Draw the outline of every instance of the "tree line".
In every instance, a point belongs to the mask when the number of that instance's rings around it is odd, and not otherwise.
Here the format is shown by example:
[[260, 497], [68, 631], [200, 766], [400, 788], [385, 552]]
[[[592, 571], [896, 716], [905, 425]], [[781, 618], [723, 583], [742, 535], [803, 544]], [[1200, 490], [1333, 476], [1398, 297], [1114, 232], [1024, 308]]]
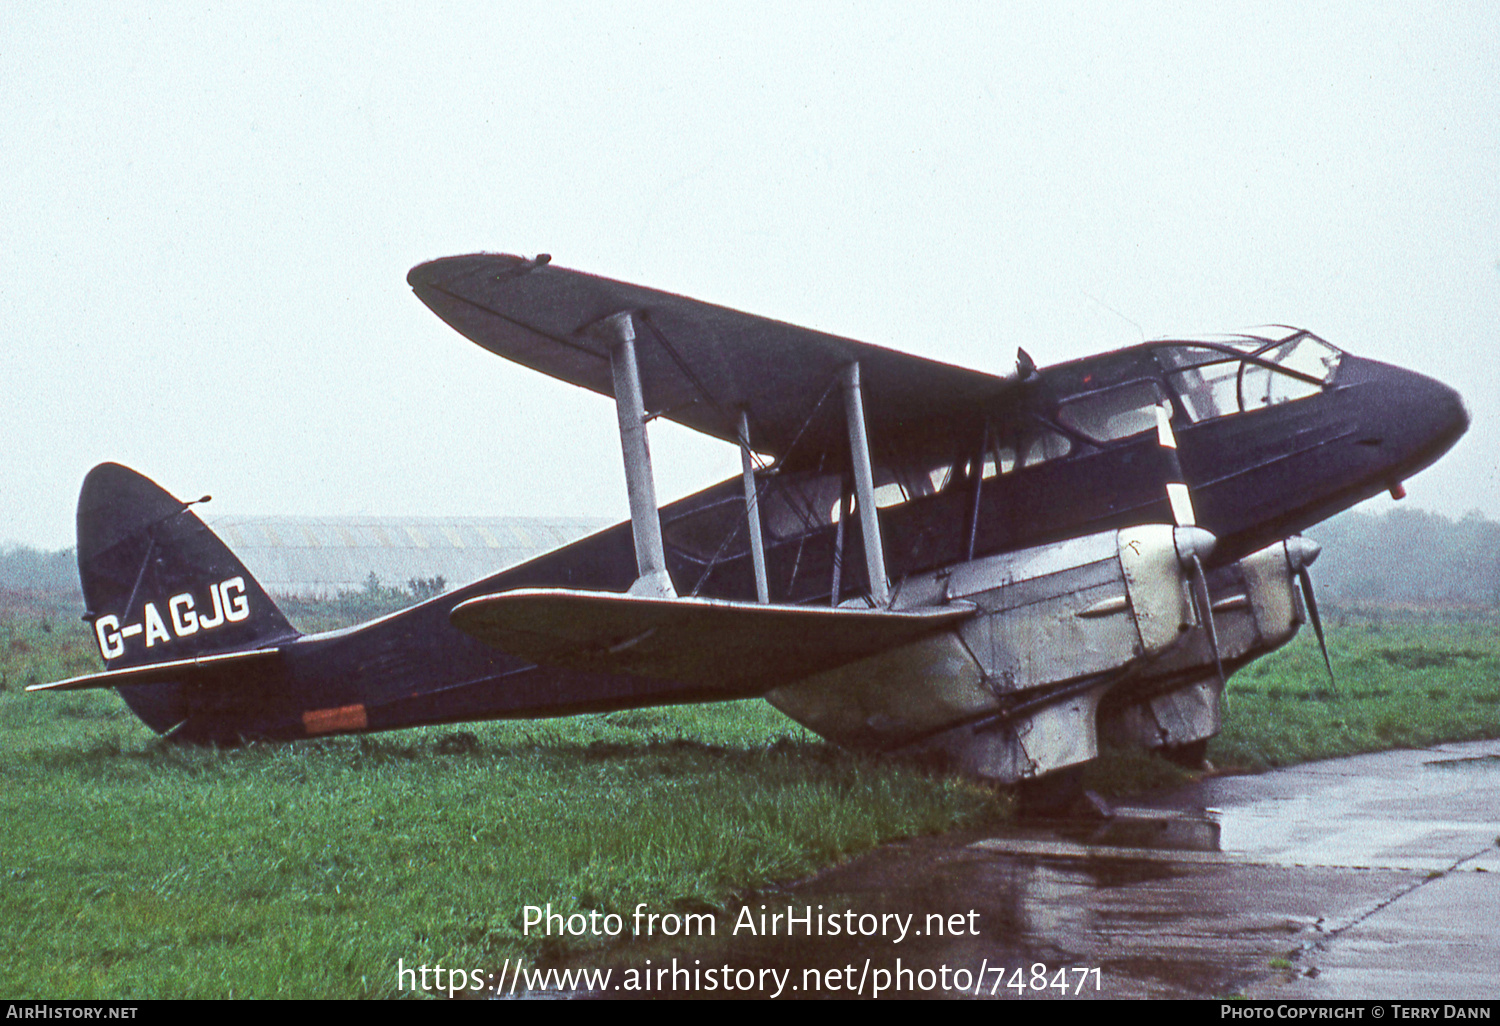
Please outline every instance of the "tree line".
[[[1500, 524], [1474, 511], [1457, 520], [1417, 508], [1397, 508], [1378, 514], [1349, 510], [1306, 532], [1323, 546], [1323, 552], [1312, 571], [1320, 599], [1343, 605], [1373, 604], [1460, 605], [1500, 609]], [[78, 596], [79, 592], [75, 550], [49, 552], [18, 545], [0, 547], [0, 589]], [[398, 592], [386, 598], [416, 601], [443, 592], [446, 583], [439, 578], [411, 580], [405, 589], [388, 589], [372, 575], [363, 592], [350, 593], [348, 599], [379, 597], [382, 591]]]
[[1319, 598], [1346, 605], [1380, 604], [1457, 605], [1491, 608], [1500, 607], [1500, 524], [1474, 511], [1455, 521], [1436, 513], [1414, 508], [1396, 508], [1377, 515], [1349, 510], [1305, 532], [1323, 546], [1323, 553], [1311, 570]]

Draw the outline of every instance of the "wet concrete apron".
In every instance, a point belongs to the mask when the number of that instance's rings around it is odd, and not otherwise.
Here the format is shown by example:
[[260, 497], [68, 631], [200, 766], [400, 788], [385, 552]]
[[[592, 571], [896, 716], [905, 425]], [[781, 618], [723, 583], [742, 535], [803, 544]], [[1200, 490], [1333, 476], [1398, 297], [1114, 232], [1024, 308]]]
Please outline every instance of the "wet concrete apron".
[[1331, 888], [1316, 890], [1327, 905], [1320, 922], [1298, 932], [1290, 969], [1252, 977], [1241, 989], [1251, 997], [1500, 998], [1500, 770], [1500, 741], [1370, 755], [1307, 765], [1260, 776], [1209, 780], [1153, 804], [1157, 809], [1212, 810], [1221, 825], [1221, 848], [1232, 857], [1268, 866], [1293, 867], [1295, 885], [1333, 873]]
[[[894, 844], [753, 902], [748, 913], [808, 915], [814, 929], [732, 931], [742, 910], [721, 916], [716, 937], [619, 947], [594, 965], [689, 969], [769, 969], [782, 997], [870, 995], [883, 979], [888, 997], [1101, 997], [1500, 998], [1500, 741], [1346, 758], [1253, 776], [1213, 778], [1126, 809], [1108, 824], [1065, 824], [1009, 830], [1000, 836], [949, 835]], [[847, 912], [861, 918], [870, 935], [849, 937]], [[675, 996], [727, 996], [694, 987]], [[912, 916], [899, 940], [893, 916]], [[828, 936], [830, 918], [841, 920], [840, 937]]]

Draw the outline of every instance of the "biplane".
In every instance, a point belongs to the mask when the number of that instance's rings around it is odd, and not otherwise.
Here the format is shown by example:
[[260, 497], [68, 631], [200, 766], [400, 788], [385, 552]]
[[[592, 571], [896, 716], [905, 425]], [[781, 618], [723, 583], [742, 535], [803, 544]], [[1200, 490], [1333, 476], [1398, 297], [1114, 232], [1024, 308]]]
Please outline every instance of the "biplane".
[[[492, 353], [615, 400], [631, 520], [371, 623], [327, 633], [300, 635], [237, 558], [185, 503], [129, 468], [106, 462], [86, 475], [78, 505], [78, 559], [87, 611], [107, 670], [30, 689], [114, 688], [151, 728], [196, 743], [295, 738], [497, 718], [549, 717], [643, 706], [759, 697], [840, 746], [920, 758], [999, 782], [1040, 781], [1096, 758], [1103, 740], [1196, 760], [1219, 727], [1225, 677], [1290, 640], [1305, 621], [1323, 636], [1308, 569], [1319, 551], [1300, 531], [1415, 474], [1450, 448], [1469, 425], [1457, 392], [1420, 374], [1355, 356], [1300, 328], [1278, 327], [1213, 337], [1164, 339], [1039, 369], [1023, 350], [994, 373], [962, 368], [518, 256], [474, 254], [420, 264], [407, 277], [416, 295], [453, 328]], [[740, 447], [743, 474], [661, 507], [655, 497], [647, 426], [660, 416]]]

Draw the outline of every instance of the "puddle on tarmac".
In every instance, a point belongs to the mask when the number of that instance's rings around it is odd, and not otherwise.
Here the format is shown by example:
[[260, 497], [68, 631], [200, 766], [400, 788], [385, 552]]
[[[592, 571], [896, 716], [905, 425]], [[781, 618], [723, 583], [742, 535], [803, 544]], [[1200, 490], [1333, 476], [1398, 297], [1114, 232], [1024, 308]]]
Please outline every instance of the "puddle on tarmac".
[[[1219, 823], [1203, 816], [1126, 812], [1109, 821], [1056, 822], [1018, 827], [1001, 838], [975, 835], [917, 839], [895, 844], [782, 890], [769, 892], [717, 915], [710, 936], [643, 939], [568, 961], [571, 966], [613, 969], [617, 983], [633, 971], [637, 989], [592, 996], [652, 998], [734, 996], [704, 992], [705, 973], [750, 966], [768, 973], [752, 996], [771, 997], [776, 979], [783, 980], [781, 997], [848, 997], [864, 973], [866, 997], [880, 984], [888, 997], [1058, 997], [1031, 991], [1032, 967], [1070, 970], [1071, 986], [1104, 961], [1100, 955], [1122, 931], [1168, 937], [1170, 950], [1148, 956], [1144, 977], [1155, 980], [1136, 996], [1188, 996], [1180, 985], [1205, 971], [1177, 948], [1175, 928], [1185, 909], [1161, 898], [1183, 877], [1205, 877], [1216, 869], [1213, 864], [1186, 864], [1156, 855], [1161, 851], [1217, 851]], [[1035, 850], [1002, 852], [992, 844], [1035, 845]], [[1079, 845], [1099, 848], [1101, 858], [1079, 858]], [[661, 974], [649, 990], [639, 985], [648, 973]], [[1004, 987], [1014, 981], [1028, 983], [1022, 992]], [[1119, 996], [1113, 991], [1070, 996]], [[1092, 992], [1094, 975], [1083, 981]]]
[[[1492, 832], [1493, 787], [1471, 770], [1500, 771], [1500, 755], [1465, 756], [1461, 748], [1422, 764], [1408, 752], [1343, 761], [1250, 778], [1220, 778], [1174, 793], [1158, 808], [1118, 809], [1114, 819], [1020, 824], [1001, 832], [911, 839], [891, 845], [722, 911], [696, 936], [644, 936], [538, 967], [608, 969], [616, 975], [600, 997], [848, 997], [865, 975], [864, 997], [883, 979], [886, 997], [1058, 997], [1030, 989], [1030, 968], [1100, 970], [1106, 986], [1076, 996], [1185, 998], [1239, 993], [1331, 923], [1355, 922], [1423, 878], [1426, 857], [1452, 864], [1447, 848], [1464, 848], [1475, 823]], [[709, 969], [720, 975], [754, 970], [755, 987], [707, 985]], [[944, 987], [931, 973], [944, 969], [965, 971], [968, 988]], [[1428, 768], [1463, 771], [1464, 776], [1422, 772]], [[1012, 992], [1013, 978], [1029, 985]]]

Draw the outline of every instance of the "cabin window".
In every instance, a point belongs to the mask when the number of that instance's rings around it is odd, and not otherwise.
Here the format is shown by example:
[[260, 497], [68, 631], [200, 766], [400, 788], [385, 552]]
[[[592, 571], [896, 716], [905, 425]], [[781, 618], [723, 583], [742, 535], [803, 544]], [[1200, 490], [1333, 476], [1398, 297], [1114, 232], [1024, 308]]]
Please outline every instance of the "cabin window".
[[1156, 422], [1156, 407], [1163, 400], [1157, 381], [1141, 380], [1079, 397], [1064, 404], [1056, 415], [1058, 422], [1096, 442], [1111, 442], [1154, 429]]
[[[980, 469], [980, 477], [986, 480], [1000, 474], [1008, 474], [1016, 468], [1016, 446], [1000, 439], [991, 433], [984, 449], [984, 462]], [[934, 468], [928, 476], [936, 492], [945, 492], [956, 487], [969, 487], [974, 481], [974, 459], [966, 458]], [[1065, 456], [1068, 451], [1068, 440], [1059, 435], [1052, 442], [1041, 447], [1041, 452], [1061, 449]]]
[[997, 473], [1002, 474], [1010, 473], [1016, 466], [1016, 459], [1015, 448], [1009, 444], [997, 442], [992, 448], [985, 460], [982, 476], [987, 479], [996, 476]]
[[[876, 508], [889, 508], [938, 491], [937, 481], [944, 480], [952, 468], [938, 468], [928, 474], [899, 475], [893, 480], [887, 480], [873, 489]], [[890, 471], [884, 468], [875, 468], [876, 479], [880, 480], [891, 475]]]
[[1239, 361], [1205, 365], [1170, 375], [1168, 379], [1169, 386], [1179, 395], [1190, 420], [1197, 422], [1239, 412], [1239, 406], [1237, 397]]
[[1263, 366], [1248, 363], [1244, 366], [1242, 390], [1245, 408], [1256, 408], [1301, 399], [1318, 393], [1331, 377], [1339, 362], [1339, 351], [1307, 335], [1303, 335], [1258, 354], [1278, 367], [1298, 372], [1307, 377], [1299, 377]]
[[1012, 424], [1001, 429], [987, 452], [982, 474], [985, 479], [1000, 474], [1008, 474], [1019, 468], [1028, 468], [1050, 460], [1067, 456], [1072, 451], [1073, 441], [1068, 436], [1038, 420], [1032, 420], [1028, 423]]
[[1319, 393], [1334, 376], [1342, 355], [1339, 350], [1304, 332], [1295, 332], [1286, 338], [1242, 337], [1213, 345], [1184, 344], [1157, 348], [1157, 353], [1168, 367], [1182, 368], [1168, 373], [1168, 384], [1179, 396], [1190, 419], [1196, 422], [1302, 399]]
[[930, 470], [923, 470], [910, 467], [876, 466], [872, 468], [876, 484], [874, 490], [875, 505], [879, 508], [887, 508], [939, 492], [951, 484], [955, 475], [963, 475], [964, 469], [962, 463], [941, 465]]
[[[760, 480], [758, 492], [759, 512], [763, 533], [769, 543], [797, 537], [833, 522], [842, 480], [838, 475], [792, 474]], [[675, 549], [704, 562], [741, 556], [749, 551], [748, 529], [744, 497], [736, 490], [696, 509], [678, 515], [662, 524], [664, 542]]]
[[1071, 451], [1072, 441], [1064, 434], [1050, 430], [1041, 430], [1026, 437], [1023, 441], [1024, 458], [1020, 464], [1024, 467], [1030, 467], [1052, 459], [1064, 457]]

